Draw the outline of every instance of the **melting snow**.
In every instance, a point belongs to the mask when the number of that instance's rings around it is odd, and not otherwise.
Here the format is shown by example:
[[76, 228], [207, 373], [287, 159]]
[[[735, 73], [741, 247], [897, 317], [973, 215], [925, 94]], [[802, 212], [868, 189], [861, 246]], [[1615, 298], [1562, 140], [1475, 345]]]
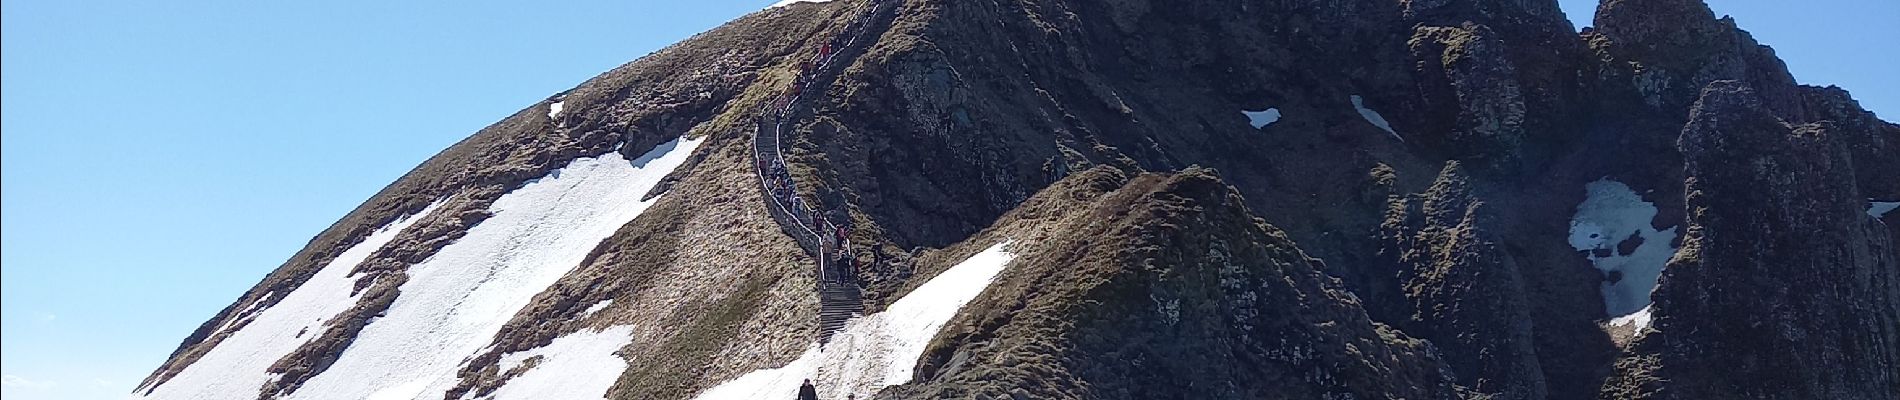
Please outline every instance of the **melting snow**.
[[1649, 327], [1652, 321], [1651, 306], [1645, 306], [1637, 312], [1620, 317], [1615, 318], [1610, 321], [1610, 325], [1615, 326], [1632, 326], [1637, 337], [1641, 336], [1645, 328]]
[[816, 364], [829, 356], [814, 345], [806, 350], [800, 357], [783, 367], [757, 370], [723, 383], [696, 396], [694, 400], [707, 400], [724, 399], [737, 400], [760, 399], [795, 399], [802, 382], [811, 377], [816, 369]]
[[612, 299], [607, 299], [590, 306], [584, 310], [583, 317], [590, 316], [610, 306], [615, 301]]
[[257, 312], [252, 320], [148, 395], [149, 398], [192, 399], [255, 399], [260, 388], [278, 375], [265, 372], [270, 366], [324, 330], [327, 321], [357, 304], [357, 296], [351, 295], [356, 283], [350, 272], [371, 254], [398, 236], [403, 230], [434, 211], [443, 202], [437, 201], [414, 215], [402, 217], [377, 230], [360, 242], [341, 253], [278, 302]]
[[[1569, 243], [1576, 249], [1586, 253], [1586, 257], [1605, 275], [1620, 275], [1620, 280], [1613, 282], [1606, 280], [1601, 288], [1607, 313], [1613, 316], [1621, 316], [1637, 312], [1650, 304], [1650, 295], [1667, 261], [1677, 251], [1673, 243], [1677, 235], [1676, 227], [1660, 230], [1653, 229], [1651, 222], [1658, 212], [1654, 204], [1645, 201], [1626, 185], [1606, 178], [1585, 185], [1589, 195], [1580, 205], [1570, 224]], [[1627, 254], [1622, 253], [1621, 244], [1633, 237], [1639, 237], [1642, 242]]]
[[1880, 218], [1884, 215], [1900, 207], [1900, 201], [1888, 202], [1875, 201], [1869, 198], [1870, 206], [1866, 213], [1875, 218]]
[[807, 2], [812, 3], [818, 3], [829, 2], [833, 0], [781, 0], [774, 3], [766, 8], [774, 8], [786, 6], [795, 3]]
[[603, 399], [606, 393], [628, 366], [627, 361], [615, 353], [632, 341], [632, 326], [622, 325], [599, 331], [582, 330], [555, 339], [548, 345], [530, 350], [503, 355], [500, 361], [501, 371], [508, 371], [524, 364], [529, 357], [542, 357], [538, 364], [521, 375], [509, 380], [492, 395], [491, 399]]
[[248, 306], [238, 313], [234, 314], [229, 318], [217, 329], [213, 333], [214, 336], [221, 333], [242, 322], [250, 320], [256, 312], [260, 311], [264, 305], [265, 301], [276, 293], [272, 291], [259, 297]]
[[721, 384], [697, 396], [697, 400], [732, 399], [793, 398], [803, 381], [811, 379], [821, 398], [847, 398], [868, 399], [875, 392], [885, 387], [907, 383], [927, 344], [948, 321], [968, 302], [984, 291], [992, 281], [1015, 256], [1005, 250], [1006, 242], [994, 245], [936, 276], [891, 305], [886, 311], [850, 320], [824, 347], [812, 347], [791, 363], [779, 368], [758, 370]]
[[1278, 121], [1281, 117], [1281, 112], [1275, 108], [1267, 108], [1266, 110], [1260, 111], [1255, 111], [1241, 110], [1242, 114], [1248, 118], [1251, 126], [1256, 129], [1262, 128]]
[[550, 104], [549, 109], [547, 115], [549, 119], [557, 119], [557, 117], [564, 109], [564, 101], [558, 101]]
[[[642, 213], [653, 201], [638, 200], [684, 160], [703, 140], [676, 140], [661, 145], [637, 160], [627, 161], [618, 153], [608, 153], [597, 158], [581, 158], [498, 199], [488, 209], [494, 216], [469, 229], [465, 236], [408, 270], [409, 277], [385, 315], [368, 324], [328, 370], [308, 380], [291, 398], [356, 399], [373, 397], [441, 399], [445, 390], [457, 382], [458, 365], [488, 344], [506, 322], [535, 295], [577, 266], [596, 245]], [[547, 374], [579, 374], [585, 371], [558, 371], [547, 367]]]
[[1364, 105], [1362, 97], [1358, 95], [1350, 95], [1350, 101], [1360, 115], [1370, 123], [1387, 132], [1400, 141], [1405, 141], [1390, 126], [1388, 122], [1377, 112], [1368, 108]]

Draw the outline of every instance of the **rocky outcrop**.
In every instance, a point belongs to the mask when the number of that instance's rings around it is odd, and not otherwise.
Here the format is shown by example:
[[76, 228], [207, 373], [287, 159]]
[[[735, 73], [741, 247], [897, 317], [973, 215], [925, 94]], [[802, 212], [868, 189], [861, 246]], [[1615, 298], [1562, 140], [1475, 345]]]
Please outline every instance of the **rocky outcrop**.
[[1802, 86], [1800, 89], [1807, 114], [1803, 115], [1799, 121], [1824, 124], [1828, 132], [1846, 147], [1852, 164], [1855, 180], [1864, 197], [1893, 201], [1900, 200], [1900, 126], [1880, 119], [1860, 106], [1845, 89], [1833, 86], [1824, 87]]
[[1544, 377], [1532, 342], [1532, 323], [1516, 258], [1501, 248], [1489, 226], [1496, 222], [1492, 209], [1475, 194], [1473, 185], [1456, 162], [1448, 163], [1432, 186], [1423, 193], [1394, 199], [1381, 233], [1387, 244], [1381, 252], [1397, 268], [1394, 274], [1404, 295], [1412, 304], [1404, 329], [1409, 333], [1431, 341], [1439, 348], [1460, 383], [1476, 392], [1490, 394], [1499, 399], [1544, 399], [1547, 393]]
[[[1525, 104], [1516, 68], [1505, 52], [1505, 46], [1488, 27], [1467, 22], [1459, 27], [1418, 26], [1408, 45], [1416, 66], [1415, 72], [1421, 101], [1431, 108], [1422, 130], [1422, 144], [1439, 148], [1451, 158], [1465, 160], [1493, 172], [1518, 171], [1520, 166], [1520, 153], [1524, 135]], [[1444, 131], [1444, 136], [1433, 135]]]
[[1654, 328], [1618, 363], [1618, 376], [1605, 386], [1604, 397], [1674, 399], [1732, 398], [1737, 399], [1806, 398], [1866, 399], [1889, 398], [1900, 389], [1900, 258], [1889, 232], [1865, 214], [1846, 144], [1826, 125], [1787, 125], [1744, 82], [1720, 81], [1710, 84], [1694, 108], [1680, 140], [1687, 173], [1689, 227], [1680, 253], [1670, 262], [1653, 297]]
[[[1088, 201], [1088, 206], [1041, 225], [1041, 235], [1022, 233], [1018, 258], [986, 295], [966, 306], [964, 313], [945, 328], [920, 362], [916, 383], [884, 391], [879, 398], [1209, 398], [1446, 399], [1460, 396], [1427, 344], [1369, 320], [1356, 301], [1280, 232], [1252, 216], [1236, 193], [1209, 170], [1190, 169], [1174, 174], [1145, 174], [1130, 178], [1120, 188], [1094, 196], [1057, 200], [1063, 202]], [[1112, 170], [1098, 169], [1083, 175], [1116, 174]], [[1057, 189], [1052, 195], [1068, 195], [1074, 191]]]
[[1717, 19], [1707, 5], [1698, 0], [1606, 0], [1598, 7], [1594, 29], [1584, 33], [1603, 68], [1598, 72], [1607, 89], [1633, 90], [1646, 106], [1676, 117], [1692, 103], [1705, 85], [1718, 80], [1743, 81], [1760, 93], [1765, 110], [1778, 117], [1791, 120], [1802, 114], [1803, 105], [1792, 76], [1770, 47], [1759, 44], [1729, 17]]

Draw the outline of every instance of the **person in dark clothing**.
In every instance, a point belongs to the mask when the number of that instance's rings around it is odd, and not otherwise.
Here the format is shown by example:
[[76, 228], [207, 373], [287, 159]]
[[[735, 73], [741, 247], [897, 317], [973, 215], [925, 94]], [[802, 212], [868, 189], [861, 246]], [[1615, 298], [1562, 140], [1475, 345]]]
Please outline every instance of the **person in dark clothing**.
[[807, 378], [801, 385], [797, 397], [798, 400], [817, 400], [817, 394], [815, 388]]

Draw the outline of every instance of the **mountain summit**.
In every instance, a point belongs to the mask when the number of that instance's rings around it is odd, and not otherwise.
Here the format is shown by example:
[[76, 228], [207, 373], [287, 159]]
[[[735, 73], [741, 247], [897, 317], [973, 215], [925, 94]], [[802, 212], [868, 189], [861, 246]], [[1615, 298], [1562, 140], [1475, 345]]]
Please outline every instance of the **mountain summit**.
[[337, 222], [192, 334], [133, 394], [152, 399], [682, 399], [1117, 398], [1514, 399], [1892, 399], [1900, 387], [1900, 127], [1861, 109], [1843, 88], [1799, 85], [1771, 50], [1697, 0], [1603, 0], [1592, 28], [1577, 33], [1552, 0], [1015, 1], [842, 0], [781, 2], [617, 68], [505, 118], [429, 159]]

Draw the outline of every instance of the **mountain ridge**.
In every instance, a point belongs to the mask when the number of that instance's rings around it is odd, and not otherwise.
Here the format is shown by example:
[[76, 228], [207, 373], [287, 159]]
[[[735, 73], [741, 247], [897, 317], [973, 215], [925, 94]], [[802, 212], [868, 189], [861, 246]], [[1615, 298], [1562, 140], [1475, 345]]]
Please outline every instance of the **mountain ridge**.
[[[758, 190], [761, 168], [751, 141], [762, 109], [813, 81], [809, 103], [786, 118], [785, 169], [799, 198], [848, 231], [835, 257], [862, 295], [860, 315], [878, 314], [932, 277], [1008, 236], [1015, 259], [931, 341], [909, 381], [868, 383], [883, 398], [989, 395], [1068, 398], [1298, 393], [1327, 398], [1530, 398], [1679, 397], [1719, 378], [1672, 372], [1701, 361], [1655, 344], [1679, 338], [1672, 330], [1727, 324], [1666, 307], [1679, 285], [1705, 284], [1691, 265], [1743, 263], [1725, 254], [1691, 260], [1708, 226], [1774, 239], [1793, 233], [1708, 219], [1755, 208], [1803, 218], [1815, 192], [1862, 193], [1828, 199], [1833, 214], [1900, 197], [1899, 127], [1860, 109], [1843, 89], [1799, 86], [1771, 51], [1696, 0], [1607, 0], [1597, 10], [1597, 26], [1576, 34], [1553, 1], [1424, 1], [980, 2], [849, 0], [785, 5], [754, 13], [603, 74], [500, 121], [432, 158], [345, 217], [191, 336], [138, 392], [163, 399], [170, 382], [260, 317], [326, 270], [330, 261], [395, 221], [414, 222], [352, 266], [351, 309], [321, 318], [315, 338], [287, 330], [265, 341], [297, 348], [268, 362], [258, 393], [231, 398], [321, 398], [301, 386], [351, 355], [367, 326], [392, 324], [387, 311], [443, 277], [410, 278], [442, 251], [476, 251], [465, 237], [507, 214], [493, 205], [536, 184], [591, 177], [568, 169], [605, 159], [641, 171], [644, 159], [672, 159], [640, 193], [601, 205], [648, 204], [566, 262], [531, 266], [500, 257], [496, 269], [554, 276], [505, 300], [522, 304], [482, 332], [486, 345], [404, 394], [410, 382], [366, 388], [404, 398], [510, 394], [510, 382], [551, 379], [537, 369], [571, 360], [546, 348], [579, 332], [625, 332], [626, 343], [609, 351], [628, 365], [616, 379], [566, 382], [614, 398], [689, 398], [754, 371], [783, 367], [828, 339], [818, 266], [835, 256], [795, 239]], [[1132, 368], [1118, 354], [1221, 346], [1194, 337], [1259, 340], [1266, 330], [1211, 328], [1178, 340], [1138, 334], [1157, 317], [1130, 293], [1167, 294], [1166, 285], [1206, 286], [1213, 241], [1254, 252], [1236, 275], [1300, 281], [1271, 291], [1297, 304], [1249, 303], [1245, 291], [1194, 291], [1225, 313], [1187, 312], [1208, 328], [1225, 318], [1291, 329], [1304, 352], [1293, 368], [1260, 361], [1293, 353], [1246, 348], [1198, 366], [1164, 358]], [[1709, 174], [1740, 167], [1711, 162], [1699, 143], [1742, 134], [1824, 139], [1829, 149], [1782, 154], [1752, 146], [1721, 155], [1820, 167], [1825, 184], [1783, 187], [1788, 200], [1703, 210]], [[1597, 181], [1616, 183], [1640, 204], [1604, 203], [1647, 213], [1648, 230], [1684, 226], [1683, 251], [1667, 266], [1629, 258], [1642, 233], [1601, 232], [1595, 248], [1576, 247], [1579, 224]], [[1608, 289], [1643, 267], [1662, 271], [1652, 326], [1612, 327]], [[1855, 272], [1892, 270], [1893, 234], [1838, 234], [1842, 224], [1886, 224], [1831, 218], [1798, 227], [1854, 246]], [[1876, 374], [1851, 382], [1808, 379], [1802, 393], [1872, 399], [1897, 384]], [[834, 49], [825, 40], [852, 30], [861, 12], [888, 4], [893, 14], [870, 24], [871, 40]], [[1200, 392], [1155, 381], [1217, 383], [1183, 371], [1204, 368], [1282, 375], [1231, 375], [1222, 391]], [[851, 54], [837, 70], [812, 79], [801, 63], [838, 52]], [[1894, 321], [1900, 309], [1861, 307], [1841, 320]], [[1738, 116], [1794, 127], [1765, 134], [1725, 122]], [[1774, 397], [1791, 393], [1756, 380], [1732, 396]], [[1078, 298], [1136, 312], [1112, 316], [1066, 305]], [[1795, 325], [1838, 332], [1849, 325], [1776, 314]], [[1840, 364], [1877, 369], [1893, 357], [1875, 354]], [[1822, 288], [1857, 275], [1825, 273], [1802, 282]], [[1813, 361], [1792, 358], [1748, 367], [1769, 372]], [[1047, 367], [1034, 370], [991, 364], [1004, 355]], [[1275, 110], [1274, 121], [1252, 126], [1247, 110]], [[1746, 92], [1752, 100], [1712, 101], [1710, 93]], [[1044, 306], [1028, 312], [997, 304], [1007, 298]], [[1899, 330], [1887, 323], [1872, 328], [1882, 344]], [[1025, 275], [1062, 283], [1045, 289], [1024, 285]], [[1823, 298], [1795, 305], [1815, 310], [1844, 300]], [[563, 213], [550, 226], [594, 220]]]

